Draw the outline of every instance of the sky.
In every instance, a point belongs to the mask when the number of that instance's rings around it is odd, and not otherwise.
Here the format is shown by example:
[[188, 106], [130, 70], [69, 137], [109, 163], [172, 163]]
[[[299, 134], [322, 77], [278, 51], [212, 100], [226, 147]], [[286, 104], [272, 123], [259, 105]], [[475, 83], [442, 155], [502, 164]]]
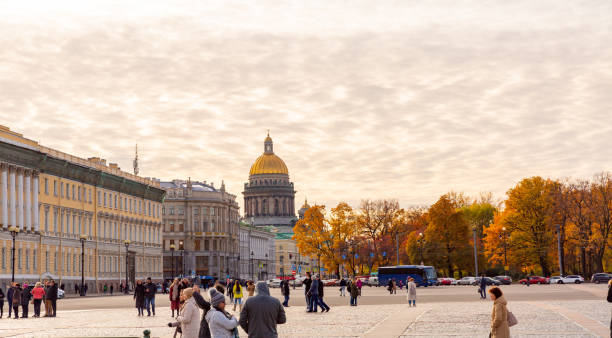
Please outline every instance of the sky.
[[612, 1], [603, 1], [197, 1], [24, 1], [0, 4], [0, 123], [42, 144], [85, 158], [98, 155], [130, 172], [136, 142], [139, 148], [140, 175], [169, 180], [175, 178], [212, 181], [218, 187], [223, 179], [242, 206], [242, 189], [252, 163], [262, 152], [267, 129], [274, 141], [276, 154], [286, 162], [296, 189], [296, 210], [304, 199], [331, 207], [344, 200], [357, 207], [361, 199], [396, 198], [402, 207], [430, 204], [447, 191], [461, 191], [471, 195], [490, 191], [498, 198], [525, 176], [586, 178], [611, 168], [612, 158]]

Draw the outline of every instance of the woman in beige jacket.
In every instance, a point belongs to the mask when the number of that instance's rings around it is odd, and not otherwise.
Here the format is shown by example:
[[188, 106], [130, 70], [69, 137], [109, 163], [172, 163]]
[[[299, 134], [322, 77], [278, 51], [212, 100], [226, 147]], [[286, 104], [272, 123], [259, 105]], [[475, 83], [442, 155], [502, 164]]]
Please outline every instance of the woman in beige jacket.
[[491, 331], [490, 338], [509, 338], [510, 334], [508, 322], [508, 311], [506, 306], [507, 302], [503, 296], [501, 289], [497, 287], [494, 287], [489, 290], [491, 300], [494, 301], [494, 304], [492, 312], [491, 327]]

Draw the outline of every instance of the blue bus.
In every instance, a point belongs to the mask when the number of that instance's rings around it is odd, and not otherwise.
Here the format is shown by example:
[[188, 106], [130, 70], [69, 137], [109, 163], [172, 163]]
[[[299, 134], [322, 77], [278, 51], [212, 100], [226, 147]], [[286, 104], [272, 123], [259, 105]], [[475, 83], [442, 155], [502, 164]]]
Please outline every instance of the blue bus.
[[378, 282], [380, 286], [387, 286], [390, 280], [395, 279], [396, 282], [402, 281], [402, 284], [405, 284], [408, 277], [412, 277], [417, 285], [418, 286], [429, 286], [436, 285], [437, 281], [437, 276], [435, 268], [431, 266], [415, 265], [401, 265], [397, 266], [391, 266], [379, 267], [378, 272]]

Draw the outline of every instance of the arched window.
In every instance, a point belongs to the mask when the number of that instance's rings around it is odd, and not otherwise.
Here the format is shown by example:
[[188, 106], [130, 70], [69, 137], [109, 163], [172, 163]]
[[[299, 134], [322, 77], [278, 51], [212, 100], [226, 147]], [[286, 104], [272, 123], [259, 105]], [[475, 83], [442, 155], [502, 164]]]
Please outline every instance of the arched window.
[[275, 199], [274, 206], [274, 215], [277, 216], [279, 215], [279, 203], [278, 199]]
[[263, 204], [262, 207], [263, 205], [262, 211], [262, 215], [267, 216], [268, 214], [268, 206], [267, 199], [264, 199], [262, 203]]

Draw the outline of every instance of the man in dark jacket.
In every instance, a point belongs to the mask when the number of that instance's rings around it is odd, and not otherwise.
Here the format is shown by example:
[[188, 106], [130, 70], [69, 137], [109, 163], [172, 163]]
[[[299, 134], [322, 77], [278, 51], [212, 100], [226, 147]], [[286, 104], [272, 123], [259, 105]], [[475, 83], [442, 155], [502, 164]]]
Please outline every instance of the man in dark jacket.
[[56, 285], [54, 280], [50, 280], [50, 284], [46, 298], [50, 303], [51, 308], [50, 317], [56, 317], [56, 310], [58, 294], [58, 286]]
[[22, 314], [21, 318], [28, 318], [29, 303], [31, 299], [31, 294], [29, 289], [24, 283], [24, 286], [21, 292], [21, 298]]
[[195, 284], [193, 288], [194, 290], [192, 298], [193, 297], [198, 307], [199, 307], [203, 310], [200, 324], [200, 328], [198, 338], [211, 338], [210, 330], [207, 322], [205, 318], [206, 315], [211, 308], [211, 304], [207, 301], [201, 296], [199, 287]]
[[343, 278], [341, 278], [340, 283], [340, 294], [341, 296], [345, 296], [345, 292], [347, 285], [347, 281]]
[[317, 312], [318, 296], [319, 281], [316, 277], [314, 278], [313, 278], [307, 295], [310, 301], [310, 309], [306, 312]]
[[270, 296], [268, 285], [264, 282], [258, 282], [256, 285], [256, 295], [247, 299], [240, 314], [239, 324], [248, 335], [249, 338], [277, 338], [277, 324], [282, 324], [286, 322], [285, 312], [278, 299]]
[[148, 314], [148, 316], [151, 316], [151, 308], [152, 310], [153, 316], [155, 316], [155, 297], [157, 286], [153, 283], [152, 282], [151, 277], [148, 277], [144, 286], [145, 288], [145, 306], [147, 310]]
[[321, 308], [321, 312], [329, 312], [330, 308], [323, 300], [324, 294], [324, 285], [320, 278], [320, 276], [317, 276], [318, 288], [318, 295], [317, 302], [318, 304]]
[[18, 283], [14, 283], [12, 288], [11, 288], [13, 291], [12, 304], [14, 316], [15, 320], [19, 318], [18, 313], [19, 306], [21, 305], [21, 289]]
[[10, 318], [12, 313], [12, 306], [14, 289], [13, 288], [14, 284], [11, 284], [11, 286], [7, 291], [7, 298], [9, 310], [9, 313], [8, 318]]
[[281, 283], [281, 290], [282, 294], [284, 297], [284, 302], [281, 304], [285, 307], [289, 307], [288, 303], [290, 294], [289, 280], [283, 280]]
[[487, 282], [484, 274], [483, 274], [480, 279], [480, 291], [481, 297], [482, 299], [486, 299], [486, 290]]
[[305, 297], [306, 301], [307, 311], [310, 311], [311, 309], [311, 305], [310, 298], [308, 295], [312, 282], [311, 275], [309, 271], [308, 273], [307, 271], [305, 280], [303, 281]]

